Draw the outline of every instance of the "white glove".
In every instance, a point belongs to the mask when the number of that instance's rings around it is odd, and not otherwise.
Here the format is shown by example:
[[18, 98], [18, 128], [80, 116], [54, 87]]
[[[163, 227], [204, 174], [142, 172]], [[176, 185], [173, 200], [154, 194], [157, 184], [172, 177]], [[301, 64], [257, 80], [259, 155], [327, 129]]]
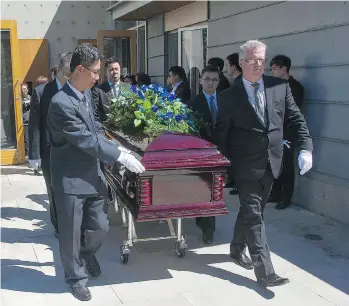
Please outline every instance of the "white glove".
[[120, 155], [117, 161], [124, 165], [127, 168], [132, 172], [137, 173], [141, 173], [145, 171], [145, 169], [144, 167], [132, 154], [121, 151], [120, 154]]
[[39, 160], [29, 160], [29, 163], [31, 167], [35, 170], [38, 170], [41, 165], [41, 159], [37, 159]]
[[300, 170], [300, 175], [304, 175], [307, 172], [312, 168], [312, 162], [313, 164], [312, 157], [312, 153], [309, 151], [305, 150], [301, 150], [298, 159], [298, 163]]
[[118, 146], [118, 150], [120, 150], [122, 152], [129, 153], [130, 155], [131, 151], [122, 146]]

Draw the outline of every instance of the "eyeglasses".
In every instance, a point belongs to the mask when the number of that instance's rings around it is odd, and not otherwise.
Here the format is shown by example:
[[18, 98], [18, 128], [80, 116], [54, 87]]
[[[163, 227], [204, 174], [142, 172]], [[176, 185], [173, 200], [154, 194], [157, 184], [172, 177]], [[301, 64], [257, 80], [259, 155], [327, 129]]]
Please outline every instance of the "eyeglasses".
[[92, 70], [88, 67], [87, 66], [83, 66], [83, 67], [91, 72], [96, 76], [100, 74], [100, 70], [95, 70], [97, 71]]
[[249, 60], [244, 59], [243, 60], [249, 64], [253, 64], [254, 65], [258, 63], [260, 64], [264, 64], [266, 63], [266, 59], [247, 59]]
[[168, 75], [168, 78], [170, 78], [177, 75], [173, 74], [172, 75]]
[[212, 78], [203, 78], [202, 80], [207, 83], [212, 83], [210, 82], [215, 83], [219, 82], [219, 79], [215, 78], [211, 79]]

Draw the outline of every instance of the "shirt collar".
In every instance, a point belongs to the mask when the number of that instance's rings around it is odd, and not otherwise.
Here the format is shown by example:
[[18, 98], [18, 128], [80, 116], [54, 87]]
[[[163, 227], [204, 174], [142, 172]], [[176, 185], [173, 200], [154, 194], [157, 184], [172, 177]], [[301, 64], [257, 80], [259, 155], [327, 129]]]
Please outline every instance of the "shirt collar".
[[[247, 80], [243, 77], [242, 80], [243, 78], [243, 82], [245, 85], [246, 86], [252, 87], [252, 84], [255, 84]], [[259, 83], [262, 88], [263, 86], [263, 79], [262, 77], [255, 83]]]
[[179, 86], [184, 82], [182, 81], [181, 81], [177, 83], [173, 86], [173, 91], [175, 91], [178, 87]]
[[115, 84], [112, 82], [108, 80], [109, 85], [112, 87], [114, 87], [116, 85], [120, 85], [120, 80]]
[[56, 79], [56, 84], [59, 91], [62, 87], [61, 83], [60, 83], [58, 78], [56, 76], [55, 81]]
[[203, 91], [203, 93], [208, 101], [209, 101], [211, 96], [213, 96], [216, 101], [216, 91], [210, 96], [209, 94]]
[[84, 98], [85, 94], [85, 90], [83, 93], [79, 91], [75, 88], [72, 85], [69, 81], [68, 79], [67, 82], [68, 85], [76, 95], [80, 101]]

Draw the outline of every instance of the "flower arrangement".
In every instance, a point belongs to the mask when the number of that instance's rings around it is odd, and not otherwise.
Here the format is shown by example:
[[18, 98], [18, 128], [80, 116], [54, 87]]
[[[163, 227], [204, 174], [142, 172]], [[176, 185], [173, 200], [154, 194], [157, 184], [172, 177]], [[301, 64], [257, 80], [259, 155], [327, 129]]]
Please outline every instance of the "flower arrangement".
[[145, 138], [153, 139], [167, 131], [188, 134], [199, 135], [200, 119], [184, 104], [172, 93], [167, 92], [162, 86], [152, 84], [148, 86], [143, 85], [139, 88], [133, 85], [129, 89], [123, 88], [117, 98], [111, 98], [110, 103], [107, 124], [110, 128], [119, 131], [133, 139], [142, 140]]

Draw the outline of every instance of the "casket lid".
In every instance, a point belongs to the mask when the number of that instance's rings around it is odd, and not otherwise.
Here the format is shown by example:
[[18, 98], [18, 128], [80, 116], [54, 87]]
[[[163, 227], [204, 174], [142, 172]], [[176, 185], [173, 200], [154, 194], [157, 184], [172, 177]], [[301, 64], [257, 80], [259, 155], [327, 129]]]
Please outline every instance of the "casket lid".
[[157, 137], [145, 150], [145, 152], [157, 151], [170, 150], [179, 150], [202, 149], [212, 149], [217, 147], [215, 145], [207, 141], [191, 135], [182, 134], [178, 133], [173, 133], [167, 132]]
[[155, 139], [145, 150], [141, 161], [146, 170], [156, 170], [193, 168], [197, 169], [211, 167], [209, 168], [224, 167], [229, 166], [230, 162], [222, 155], [218, 151], [216, 146], [209, 142], [194, 136], [176, 133], [164, 133]]

